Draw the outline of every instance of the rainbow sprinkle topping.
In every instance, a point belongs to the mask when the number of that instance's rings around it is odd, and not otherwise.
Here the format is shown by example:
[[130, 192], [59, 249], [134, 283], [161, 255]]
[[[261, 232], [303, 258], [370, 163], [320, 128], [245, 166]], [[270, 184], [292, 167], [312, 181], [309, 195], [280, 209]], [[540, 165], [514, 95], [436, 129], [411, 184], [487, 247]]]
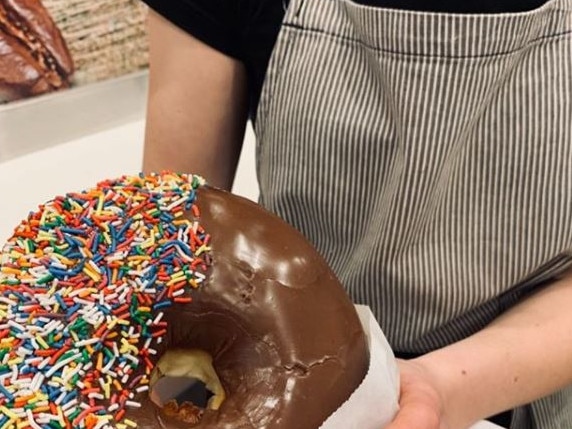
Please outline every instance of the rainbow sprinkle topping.
[[[199, 176], [165, 173], [146, 176], [125, 176], [116, 180], [101, 182], [93, 189], [56, 198], [44, 205], [19, 225], [4, 248], [0, 262], [0, 429], [44, 429], [79, 428], [96, 429], [137, 427], [136, 423], [124, 417], [128, 409], [140, 407], [136, 395], [148, 390], [156, 348], [167, 331], [162, 309], [191, 301], [191, 291], [204, 281], [210, 261], [209, 236], [197, 221], [200, 214], [195, 202], [195, 190], [205, 182]], [[184, 211], [190, 211], [191, 215], [183, 218]]]

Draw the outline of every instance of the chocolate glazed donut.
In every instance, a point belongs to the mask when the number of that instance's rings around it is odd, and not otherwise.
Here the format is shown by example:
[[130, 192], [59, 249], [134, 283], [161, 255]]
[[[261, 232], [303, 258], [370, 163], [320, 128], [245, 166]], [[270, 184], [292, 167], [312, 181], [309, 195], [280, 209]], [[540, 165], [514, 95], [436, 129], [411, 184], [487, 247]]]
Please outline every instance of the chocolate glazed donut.
[[202, 177], [164, 172], [160, 175], [130, 176], [102, 182], [94, 188], [57, 197], [43, 205], [17, 226], [0, 254], [0, 396], [0, 427], [111, 429], [169, 429], [173, 428], [227, 429], [316, 429], [348, 398], [364, 378], [369, 362], [365, 336], [353, 305], [325, 261], [299, 232], [251, 201], [206, 186]]
[[69, 86], [69, 79], [73, 72], [73, 62], [63, 37], [48, 13], [39, 0], [0, 0], [0, 100], [10, 101], [57, 90]]
[[364, 334], [353, 306], [337, 279], [324, 261], [300, 233], [275, 216], [270, 214], [252, 202], [216, 189], [201, 187], [197, 194], [197, 203], [201, 211], [200, 222], [212, 234], [211, 249], [212, 263], [207, 280], [192, 295], [192, 303], [164, 313], [169, 327], [166, 340], [158, 351], [158, 357], [168, 350], [199, 349], [210, 355], [226, 396], [218, 410], [206, 409], [197, 425], [182, 422], [185, 416], [162, 409], [140, 397], [145, 406], [127, 414], [140, 428], [151, 429], [163, 428], [302, 429], [317, 429], [324, 420], [342, 404], [359, 385], [367, 371], [368, 355]]

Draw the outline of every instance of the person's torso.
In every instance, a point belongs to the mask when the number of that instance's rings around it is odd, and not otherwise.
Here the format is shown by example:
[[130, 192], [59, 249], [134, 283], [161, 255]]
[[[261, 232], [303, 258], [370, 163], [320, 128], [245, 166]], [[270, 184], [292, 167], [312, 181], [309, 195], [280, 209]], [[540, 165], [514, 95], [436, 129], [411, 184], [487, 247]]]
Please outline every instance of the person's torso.
[[[572, 194], [570, 190], [572, 166], [572, 0], [549, 0], [529, 13], [477, 14], [432, 13], [365, 7], [351, 0], [292, 0], [266, 73], [255, 124], [260, 203], [300, 230], [324, 256], [355, 302], [369, 304], [395, 351], [423, 354], [472, 335], [534, 291], [546, 286], [572, 265]], [[556, 429], [572, 427], [572, 387], [514, 411], [511, 429]]]
[[[289, 0], [247, 0], [242, 8], [246, 13], [242, 34], [240, 59], [244, 62], [248, 73], [250, 100], [250, 105], [249, 109], [251, 118], [255, 118], [261, 91], [267, 70], [268, 62], [275, 44]], [[468, 0], [464, 1], [450, 0], [354, 0], [354, 3], [382, 8], [438, 12], [461, 13], [501, 13], [525, 11], [534, 9], [542, 4], [544, 0]]]

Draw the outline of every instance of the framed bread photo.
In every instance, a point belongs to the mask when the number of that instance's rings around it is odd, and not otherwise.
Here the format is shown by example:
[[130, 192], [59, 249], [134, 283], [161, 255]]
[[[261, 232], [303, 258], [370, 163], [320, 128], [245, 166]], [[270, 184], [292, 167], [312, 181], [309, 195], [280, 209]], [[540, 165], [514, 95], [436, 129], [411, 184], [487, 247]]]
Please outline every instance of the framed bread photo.
[[111, 79], [138, 71], [148, 66], [148, 51], [145, 26], [146, 5], [136, 0], [0, 0], [0, 103], [8, 103], [66, 89]]

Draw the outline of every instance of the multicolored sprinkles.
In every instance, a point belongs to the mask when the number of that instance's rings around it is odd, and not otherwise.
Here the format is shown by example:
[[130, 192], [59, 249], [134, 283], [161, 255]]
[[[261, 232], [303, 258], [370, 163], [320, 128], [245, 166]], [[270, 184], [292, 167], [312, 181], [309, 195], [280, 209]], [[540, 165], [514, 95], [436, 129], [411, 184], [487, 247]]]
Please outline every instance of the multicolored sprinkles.
[[[19, 225], [4, 248], [0, 262], [0, 429], [76, 429], [126, 429], [138, 425], [125, 417], [127, 409], [140, 407], [136, 396], [149, 389], [149, 381], [157, 346], [167, 331], [162, 309], [191, 301], [191, 290], [203, 283], [210, 261], [209, 237], [198, 222], [200, 214], [195, 202], [195, 190], [205, 182], [199, 176], [165, 173], [146, 176], [128, 176], [100, 183], [93, 189], [56, 198], [43, 206]], [[190, 211], [191, 215], [183, 218], [184, 211]]]

